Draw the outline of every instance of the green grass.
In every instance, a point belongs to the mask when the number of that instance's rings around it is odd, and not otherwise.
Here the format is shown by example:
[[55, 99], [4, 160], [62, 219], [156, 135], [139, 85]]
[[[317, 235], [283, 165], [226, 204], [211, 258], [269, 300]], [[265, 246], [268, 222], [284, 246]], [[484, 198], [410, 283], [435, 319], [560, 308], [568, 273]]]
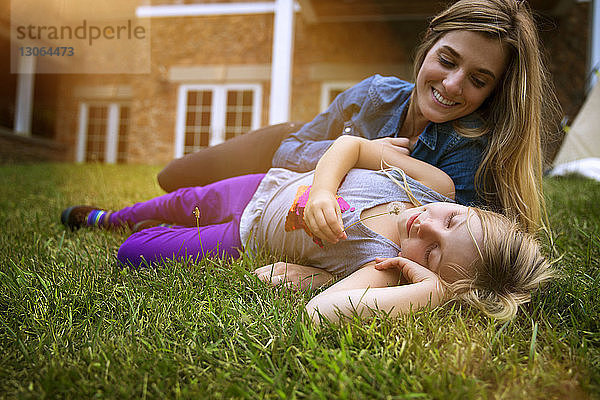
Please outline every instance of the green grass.
[[467, 307], [451, 304], [394, 319], [383, 316], [370, 323], [351, 322], [341, 326], [328, 326], [318, 329], [302, 321], [301, 312], [310, 295], [266, 287], [247, 272], [271, 259], [264, 255], [261, 260], [243, 259], [232, 263], [207, 259], [198, 264], [172, 263], [158, 269], [135, 271], [119, 269], [113, 259], [126, 233], [85, 230], [67, 232], [59, 223], [59, 212], [67, 205], [89, 203], [118, 208], [162, 193], [153, 180], [159, 168], [138, 166], [44, 165], [0, 167], [0, 394], [0, 398], [261, 398], [532, 399], [597, 398], [600, 387], [600, 184], [573, 178], [545, 181], [554, 238], [553, 257], [560, 275], [509, 323], [496, 322]]

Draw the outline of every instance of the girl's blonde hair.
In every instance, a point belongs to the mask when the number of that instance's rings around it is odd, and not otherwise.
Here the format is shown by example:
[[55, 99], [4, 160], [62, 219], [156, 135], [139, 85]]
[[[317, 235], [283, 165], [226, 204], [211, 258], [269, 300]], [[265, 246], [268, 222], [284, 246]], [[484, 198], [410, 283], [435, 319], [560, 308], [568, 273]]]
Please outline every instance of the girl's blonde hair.
[[[476, 241], [467, 219], [467, 226], [479, 256], [470, 266], [451, 265], [449, 267], [466, 277], [450, 283], [440, 277], [451, 298], [455, 298], [478, 308], [488, 315], [498, 319], [506, 320], [515, 316], [520, 305], [530, 301], [532, 293], [544, 283], [554, 276], [550, 264], [542, 254], [539, 243], [531, 233], [525, 232], [516, 220], [495, 212], [470, 206], [469, 210], [475, 213], [481, 221], [483, 233], [481, 244]], [[381, 171], [406, 192], [409, 200], [415, 207], [423, 205], [413, 194], [404, 171], [388, 164], [382, 158]], [[389, 171], [395, 171], [400, 175], [400, 179], [395, 178]]]
[[474, 276], [445, 284], [451, 293], [457, 298], [480, 309], [487, 314], [498, 319], [510, 319], [516, 314], [519, 305], [530, 301], [532, 293], [542, 284], [551, 278], [553, 274], [548, 262], [542, 254], [538, 243], [532, 235], [521, 230], [517, 222], [497, 213], [476, 208], [471, 208], [482, 222], [483, 232], [482, 245], [476, 244], [480, 257], [467, 270], [474, 271]]
[[476, 129], [460, 126], [459, 122], [455, 122], [455, 130], [464, 136], [477, 137], [490, 133], [487, 150], [475, 178], [477, 190], [487, 203], [499, 207], [508, 217], [515, 217], [525, 230], [532, 232], [539, 228], [545, 209], [542, 187], [542, 163], [541, 136], [557, 130], [554, 119], [559, 113], [558, 103], [544, 63], [537, 31], [529, 6], [522, 0], [460, 0], [433, 18], [423, 40], [416, 53], [414, 68], [415, 80], [427, 54], [434, 44], [446, 33], [455, 30], [464, 30], [477, 32], [498, 40], [509, 50], [510, 56], [507, 68], [492, 94], [482, 105], [478, 111], [484, 122], [482, 126]]

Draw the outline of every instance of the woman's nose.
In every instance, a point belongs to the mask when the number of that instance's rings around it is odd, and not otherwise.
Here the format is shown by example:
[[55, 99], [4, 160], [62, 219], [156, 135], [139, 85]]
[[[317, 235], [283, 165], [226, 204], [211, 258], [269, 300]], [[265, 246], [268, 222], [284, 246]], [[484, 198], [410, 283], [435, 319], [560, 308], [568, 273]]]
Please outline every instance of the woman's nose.
[[462, 95], [464, 82], [464, 74], [460, 71], [455, 71], [450, 73], [449, 73], [443, 81], [443, 85], [447, 93], [454, 96], [458, 95]]

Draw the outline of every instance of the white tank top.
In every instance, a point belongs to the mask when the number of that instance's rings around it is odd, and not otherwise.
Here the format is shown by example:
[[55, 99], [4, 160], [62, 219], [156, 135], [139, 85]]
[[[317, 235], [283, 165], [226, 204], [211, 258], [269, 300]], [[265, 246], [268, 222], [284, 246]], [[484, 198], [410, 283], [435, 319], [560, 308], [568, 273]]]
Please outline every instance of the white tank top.
[[[350, 227], [359, 220], [363, 211], [379, 205], [396, 201], [409, 202], [407, 194], [383, 172], [360, 169], [354, 169], [349, 172], [338, 190], [338, 194], [350, 205], [351, 209], [342, 213], [342, 218], [348, 238], [335, 244], [324, 243], [324, 247], [319, 247], [305, 231], [301, 229], [285, 232], [286, 217], [296, 196], [299, 185], [312, 185], [314, 172], [300, 173], [274, 167], [266, 175], [243, 214], [240, 223], [240, 236], [245, 249], [252, 252], [263, 248], [289, 262], [321, 268], [339, 277], [347, 276], [377, 257], [396, 257], [401, 249], [392, 241], [366, 227], [362, 222]], [[417, 200], [423, 204], [442, 201], [454, 202], [407, 176], [410, 189]], [[401, 174], [391, 170], [391, 175], [402, 182]]]

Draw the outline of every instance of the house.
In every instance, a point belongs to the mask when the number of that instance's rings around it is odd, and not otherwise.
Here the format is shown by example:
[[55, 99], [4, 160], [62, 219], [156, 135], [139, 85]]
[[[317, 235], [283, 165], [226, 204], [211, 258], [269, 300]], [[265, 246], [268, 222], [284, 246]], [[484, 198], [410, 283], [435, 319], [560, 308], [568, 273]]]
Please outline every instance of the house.
[[[278, 0], [271, 1], [225, 0], [131, 0], [133, 15], [128, 21], [130, 37], [136, 26], [148, 47], [139, 64], [142, 71], [122, 69], [115, 72], [62, 73], [60, 64], [47, 71], [48, 57], [15, 57], [15, 52], [25, 47], [53, 46], [50, 28], [40, 31], [39, 24], [28, 33], [26, 21], [7, 20], [17, 3], [11, 5], [2, 5], [0, 21], [0, 75], [5, 89], [0, 106], [0, 155], [4, 160], [41, 159], [86, 162], [163, 164], [172, 159], [268, 124], [290, 120], [307, 121], [324, 109], [339, 92], [375, 73], [411, 79], [413, 49], [427, 26], [427, 19], [444, 6], [437, 0]], [[548, 53], [560, 100], [566, 112], [573, 116], [583, 97], [589, 68], [588, 43], [592, 37], [589, 19], [592, 12], [592, 2], [569, 0], [529, 0], [538, 14], [544, 43]], [[107, 28], [111, 22], [108, 16], [101, 28], [113, 37], [117, 26], [128, 29], [121, 20]], [[103, 51], [104, 61], [125, 57], [122, 52]]]

